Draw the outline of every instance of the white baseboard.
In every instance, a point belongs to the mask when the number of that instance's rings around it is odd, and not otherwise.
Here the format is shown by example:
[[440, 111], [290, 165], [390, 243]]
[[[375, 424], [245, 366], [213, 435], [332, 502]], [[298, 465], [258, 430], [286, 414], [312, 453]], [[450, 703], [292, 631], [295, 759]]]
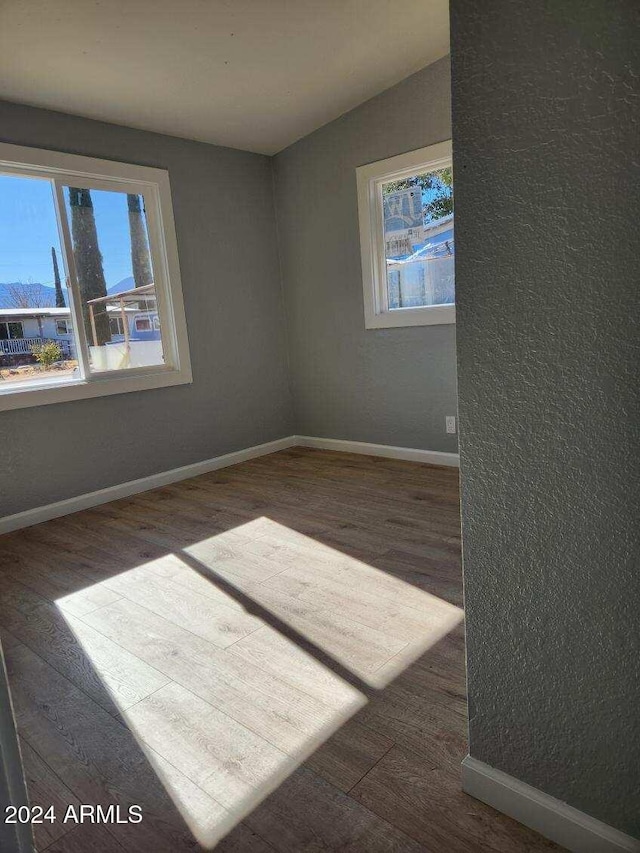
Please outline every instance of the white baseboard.
[[297, 442], [295, 435], [280, 439], [206, 460], [109, 487], [75, 497], [0, 518], [0, 534], [37, 524], [48, 520], [166, 485], [236, 464], [294, 446]]
[[468, 794], [488, 804], [574, 853], [639, 853], [640, 841], [507, 774], [467, 755], [462, 764], [462, 788]]
[[311, 447], [393, 458], [439, 465], [458, 465], [458, 455], [454, 454], [330, 439], [291, 435], [287, 437], [199, 462], [155, 474], [7, 516], [0, 518], [0, 534], [6, 533], [89, 508], [196, 476], [295, 446]]
[[408, 448], [354, 441], [297, 435], [295, 439], [298, 446], [361, 454], [443, 466], [459, 467], [459, 454], [436, 451]]

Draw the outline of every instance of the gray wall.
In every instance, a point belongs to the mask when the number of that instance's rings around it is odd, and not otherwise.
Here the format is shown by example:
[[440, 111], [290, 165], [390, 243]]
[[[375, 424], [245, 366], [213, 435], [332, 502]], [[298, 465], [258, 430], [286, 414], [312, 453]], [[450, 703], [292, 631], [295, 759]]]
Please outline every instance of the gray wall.
[[301, 140], [274, 158], [278, 225], [287, 314], [291, 376], [299, 432], [303, 434], [445, 451], [457, 451], [456, 437], [445, 435], [445, 415], [456, 414], [455, 362], [455, 329], [454, 325], [376, 330], [365, 330], [358, 224], [355, 167], [451, 138], [449, 63], [444, 58]]
[[639, 6], [635, 0], [530, 3], [526, 0], [452, 0], [453, 128], [456, 193], [459, 406], [461, 427], [464, 563], [470, 709], [470, 754], [628, 833], [640, 835], [639, 619], [638, 522], [638, 223], [640, 216], [638, 161]]
[[[449, 66], [445, 58], [287, 149], [275, 159], [140, 131], [0, 101], [0, 140], [167, 168], [170, 173], [194, 380], [193, 385], [1, 413], [0, 467], [4, 487], [0, 491], [0, 517], [27, 509], [297, 432], [306, 434], [455, 452], [457, 437], [444, 434], [444, 416], [455, 413], [455, 327], [447, 326], [364, 331], [355, 177], [356, 166], [450, 138]], [[278, 208], [278, 227], [286, 303], [283, 307], [273, 195], [275, 185]]]
[[295, 431], [286, 363], [286, 350], [273, 200], [270, 158], [7, 103], [0, 103], [0, 140], [165, 168], [170, 174], [194, 380], [190, 385], [0, 413], [0, 470], [2, 474], [0, 517], [19, 511], [285, 436]]

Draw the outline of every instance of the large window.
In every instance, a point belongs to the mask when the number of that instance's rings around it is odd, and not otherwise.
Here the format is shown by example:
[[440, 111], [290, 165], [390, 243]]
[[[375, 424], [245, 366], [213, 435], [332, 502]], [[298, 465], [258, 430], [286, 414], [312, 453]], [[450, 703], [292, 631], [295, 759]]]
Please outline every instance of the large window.
[[166, 171], [0, 144], [0, 409], [43, 404], [65, 400], [160, 387], [192, 381], [168, 177]]
[[357, 175], [365, 314], [365, 328], [381, 328], [414, 325], [455, 323], [453, 180], [450, 142], [446, 142], [358, 168]]

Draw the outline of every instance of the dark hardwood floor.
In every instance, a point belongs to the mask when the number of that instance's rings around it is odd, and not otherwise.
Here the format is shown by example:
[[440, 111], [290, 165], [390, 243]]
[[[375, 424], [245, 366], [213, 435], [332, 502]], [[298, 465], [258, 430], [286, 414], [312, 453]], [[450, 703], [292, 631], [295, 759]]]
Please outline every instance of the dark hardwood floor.
[[[213, 848], [241, 853], [343, 851], [406, 851], [514, 853], [560, 848], [460, 791], [460, 763], [467, 750], [457, 470], [348, 454], [296, 448], [9, 534], [0, 540], [0, 627], [32, 804], [54, 805], [59, 820], [35, 827], [38, 850], [50, 853], [173, 853]], [[60, 820], [68, 805], [83, 804], [142, 808], [142, 823], [77, 824]]]

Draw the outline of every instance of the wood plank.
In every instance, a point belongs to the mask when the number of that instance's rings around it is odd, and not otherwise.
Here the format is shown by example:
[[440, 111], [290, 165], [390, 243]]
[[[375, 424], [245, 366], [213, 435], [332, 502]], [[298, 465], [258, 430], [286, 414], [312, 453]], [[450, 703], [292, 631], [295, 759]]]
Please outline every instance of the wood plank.
[[[94, 853], [122, 853], [125, 849], [108, 830], [104, 825], [83, 824], [75, 825], [72, 831], [45, 849], [49, 853], [86, 853], [90, 851]], [[45, 850], [41, 846], [40, 851]]]
[[265, 580], [265, 585], [273, 589], [286, 583], [277, 579], [281, 573], [285, 577], [313, 578], [317, 585], [326, 584], [330, 588], [340, 585], [348, 587], [353, 595], [365, 602], [377, 599], [380, 606], [410, 607], [424, 614], [427, 610], [432, 614], [455, 614], [456, 610], [448, 603], [411, 583], [360, 561], [344, 557], [335, 557], [323, 558], [319, 553], [308, 553], [311, 549], [296, 554], [292, 549], [283, 547], [279, 553], [289, 552], [289, 556], [285, 558], [288, 563], [278, 575]]
[[331, 707], [343, 709], [345, 713], [354, 711], [366, 703], [366, 698], [357, 688], [346, 682], [312, 656], [302, 647], [274, 631], [264, 628], [229, 647], [228, 653], [257, 666], [261, 669], [278, 677]]
[[[315, 696], [309, 693], [295, 679], [282, 679], [277, 672], [266, 670], [251, 661], [217, 648], [186, 630], [174, 625], [131, 602], [123, 600], [84, 617], [90, 625], [226, 715], [255, 732], [288, 755], [303, 758], [354, 711], [354, 695], [358, 705], [359, 695], [352, 690], [341, 690], [333, 702], [325, 693], [327, 678], [320, 664], [315, 667], [324, 676]], [[340, 685], [340, 680], [334, 676], [333, 680]]]
[[419, 661], [411, 665], [383, 690], [372, 695], [371, 700], [358, 714], [356, 719], [377, 733], [385, 735], [410, 752], [435, 765], [451, 768], [458, 775], [460, 763], [468, 751], [464, 660], [458, 639], [450, 634], [434, 648], [428, 650]]
[[308, 770], [300, 769], [294, 774], [246, 818], [246, 823], [277, 850], [286, 853], [293, 851], [348, 851], [355, 853], [422, 853], [423, 847], [389, 822], [379, 817]]
[[226, 647], [256, 630], [263, 625], [261, 621], [245, 613], [241, 609], [229, 607], [225, 603], [212, 601], [210, 597], [204, 597], [184, 586], [179, 585], [166, 578], [160, 577], [137, 579], [135, 571], [116, 577], [106, 582], [109, 590], [115, 590], [122, 596], [173, 623], [185, 626], [189, 631], [221, 648]]
[[227, 835], [218, 844], [215, 849], [217, 853], [273, 853], [274, 848], [253, 831], [244, 823], [240, 823]]
[[18, 730], [67, 788], [84, 804], [119, 805], [125, 810], [132, 804], [141, 805], [144, 816], [142, 823], [107, 825], [107, 829], [126, 849], [142, 853], [152, 850], [162, 853], [193, 853], [192, 836], [134, 736], [101, 707], [24, 645], [7, 650], [6, 657]]
[[158, 779], [170, 796], [173, 804], [198, 843], [205, 849], [212, 849], [228, 831], [233, 828], [235, 821], [227, 809], [206, 793], [187, 776], [170, 763], [146, 743], [145, 748], [145, 756]]
[[546, 841], [539, 835], [460, 791], [459, 775], [424, 762], [421, 758], [394, 746], [368, 774], [351, 790], [351, 796], [381, 816], [393, 820], [394, 824], [435, 853], [445, 850], [455, 853], [466, 853], [471, 849], [488, 853], [530, 853], [535, 850], [558, 850], [557, 845]]
[[286, 622], [291, 615], [301, 616], [317, 611], [321, 608], [309, 602], [304, 602], [273, 589], [265, 584], [235, 576], [222, 578], [213, 570], [189, 559], [189, 563], [182, 561], [170, 564], [165, 561], [153, 569], [180, 586], [185, 586], [199, 596], [212, 599], [217, 602], [265, 617], [271, 613]]
[[24, 614], [32, 613], [43, 606], [50, 604], [49, 600], [36, 593], [30, 588], [25, 586], [14, 578], [13, 575], [2, 574], [0, 577], [0, 608], [12, 609]]
[[0, 624], [0, 642], [4, 650], [8, 649], [14, 646], [19, 644], [19, 640], [5, 628]]
[[168, 678], [152, 668], [75, 617], [59, 611], [56, 606], [46, 602], [25, 612], [6, 605], [4, 597], [0, 605], [0, 621], [15, 637], [34, 651], [109, 712], [116, 716], [121, 710], [134, 704], [167, 682]]
[[56, 819], [54, 823], [47, 820], [32, 825], [36, 847], [41, 850], [73, 829], [75, 824], [63, 822], [67, 807], [71, 805], [77, 809], [79, 800], [24, 739], [20, 737], [20, 747], [30, 807], [39, 806], [46, 812], [52, 805]]
[[[427, 640], [433, 629], [448, 623], [448, 613], [439, 605], [432, 607], [430, 597], [425, 593], [422, 609], [415, 606], [415, 595], [411, 599], [411, 604], [405, 606], [401, 600], [389, 601], [375, 593], [375, 575], [367, 586], [355, 586], [350, 580], [347, 568], [333, 580], [323, 575], [317, 576], [306, 564], [285, 571], [263, 582], [266, 587], [279, 590], [292, 597], [297, 597], [318, 607], [347, 617], [364, 625], [408, 642]], [[398, 580], [398, 586], [402, 588], [403, 582]]]
[[252, 581], [239, 580], [234, 577], [232, 582], [204, 566], [181, 552], [180, 554], [169, 554], [120, 575], [116, 578], [104, 580], [105, 585], [112, 586], [112, 580], [119, 582], [130, 575], [133, 579], [143, 581], [153, 581], [159, 578], [170, 580], [181, 588], [184, 587], [200, 599], [205, 599], [232, 609], [243, 611], [245, 607], [219, 580], [230, 582], [234, 591], [252, 585]]
[[171, 683], [139, 703], [127, 712], [127, 720], [141, 738], [168, 761], [223, 806], [234, 814], [242, 816], [290, 773], [294, 766], [289, 757], [240, 724], [179, 685]]
[[305, 766], [341, 790], [347, 792], [362, 779], [393, 745], [391, 738], [364, 725], [355, 718], [346, 722], [306, 760]]
[[69, 594], [56, 599], [55, 604], [63, 612], [73, 616], [81, 616], [94, 610], [118, 600], [120, 596], [111, 590], [98, 584], [90, 584], [84, 589]]
[[46, 598], [52, 602], [69, 594], [76, 593], [90, 585], [86, 577], [55, 562], [49, 561], [43, 555], [37, 560], [30, 556], [21, 559], [18, 563], [3, 567], [3, 576], [12, 578], [42, 597]]

